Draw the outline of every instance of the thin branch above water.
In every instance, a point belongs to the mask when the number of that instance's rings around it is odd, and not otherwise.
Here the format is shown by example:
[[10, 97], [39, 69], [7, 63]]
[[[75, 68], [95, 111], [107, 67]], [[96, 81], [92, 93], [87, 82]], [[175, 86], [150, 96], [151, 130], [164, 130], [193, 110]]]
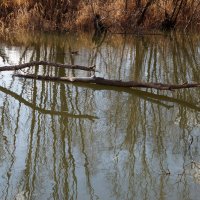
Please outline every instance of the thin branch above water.
[[49, 62], [45, 61], [35, 61], [33, 62], [25, 63], [17, 65], [4, 66], [0, 67], [0, 71], [13, 71], [23, 69], [29, 67], [43, 65], [56, 67], [70, 69], [75, 69], [87, 71], [95, 71], [95, 66], [85, 67], [87, 66], [75, 65], [65, 64]]

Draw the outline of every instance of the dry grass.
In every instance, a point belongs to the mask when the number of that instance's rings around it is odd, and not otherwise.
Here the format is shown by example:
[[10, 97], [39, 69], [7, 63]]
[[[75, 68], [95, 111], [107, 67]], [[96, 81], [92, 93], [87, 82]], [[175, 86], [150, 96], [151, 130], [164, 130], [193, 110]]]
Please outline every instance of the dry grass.
[[[135, 0], [128, 0], [126, 5], [126, 1], [122, 0], [107, 0], [109, 1], [101, 0], [75, 0], [71, 1], [65, 0], [61, 1], [57, 0], [2, 0], [0, 4], [0, 31], [7, 29], [16, 31], [20, 29], [29, 30], [45, 30], [49, 31], [58, 30], [91, 30], [93, 27], [93, 22], [94, 14], [97, 13], [102, 16], [102, 20], [110, 29], [119, 31], [122, 30], [132, 31], [139, 28], [152, 29], [158, 29], [165, 17], [165, 12], [172, 16], [175, 6], [176, 0], [154, 0], [154, 2], [145, 13], [142, 23], [138, 27], [136, 23], [146, 5], [149, 0], [141, 0], [141, 6], [137, 7]], [[200, 25], [200, 7], [198, 0], [188, 0], [186, 5], [181, 8], [178, 15], [176, 25], [177, 29], [184, 29], [186, 26], [199, 29]], [[179, 5], [182, 0], [178, 0]]]

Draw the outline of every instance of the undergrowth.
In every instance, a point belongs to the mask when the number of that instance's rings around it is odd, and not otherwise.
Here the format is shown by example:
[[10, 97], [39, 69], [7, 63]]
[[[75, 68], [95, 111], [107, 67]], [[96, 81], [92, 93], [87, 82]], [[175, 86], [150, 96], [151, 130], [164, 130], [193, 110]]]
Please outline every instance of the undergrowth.
[[88, 31], [92, 29], [94, 17], [97, 12], [101, 17], [102, 21], [109, 30], [114, 31], [132, 31], [140, 29], [150, 30], [151, 29], [177, 29], [181, 30], [196, 29], [198, 30], [200, 26], [200, 0], [106, 0], [72, 0], [74, 1], [66, 0], [0, 0], [0, 32], [6, 31], [29, 30], [36, 30], [53, 31], [57, 30], [62, 31], [76, 31], [81, 30]]

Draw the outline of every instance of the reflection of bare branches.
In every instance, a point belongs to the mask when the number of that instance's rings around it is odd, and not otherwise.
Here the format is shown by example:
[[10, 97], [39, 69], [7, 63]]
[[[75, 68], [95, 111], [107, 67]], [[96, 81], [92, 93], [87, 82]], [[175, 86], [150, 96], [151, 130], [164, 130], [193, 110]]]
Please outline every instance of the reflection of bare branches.
[[90, 85], [88, 84], [83, 86], [83, 85], [77, 83], [76, 85], [80, 87], [89, 88], [100, 91], [103, 90], [110, 90], [120, 92], [125, 92], [132, 95], [140, 97], [140, 98], [156, 104], [158, 104], [165, 107], [169, 109], [173, 107], [173, 105], [169, 105], [162, 103], [165, 102], [175, 103], [181, 106], [185, 107], [198, 111], [200, 111], [200, 107], [196, 106], [196, 104], [176, 98], [171, 97], [162, 95], [156, 94], [149, 92], [138, 90], [134, 90], [130, 89], [122, 88], [106, 87], [101, 86], [97, 85]]
[[0, 48], [0, 57], [2, 58], [4, 63], [9, 61], [9, 58], [6, 54], [3, 48]]
[[29, 49], [29, 45], [27, 46], [26, 46], [19, 60], [19, 63], [23, 62], [22, 61], [23, 58], [24, 60]]
[[189, 143], [189, 147], [188, 148], [190, 152], [191, 149], [191, 145], [192, 145], [194, 140], [192, 135], [190, 133], [189, 135], [188, 141]]
[[90, 195], [90, 199], [93, 200], [95, 196], [95, 199], [99, 199], [99, 198], [95, 193], [94, 189], [91, 182], [90, 167], [90, 165], [87, 153], [85, 148], [85, 144], [84, 137], [85, 139], [83, 128], [82, 130], [82, 125], [80, 121], [79, 122], [81, 137], [82, 153], [84, 156], [85, 163], [84, 164], [86, 177], [87, 179], [87, 184]]
[[74, 118], [79, 118], [93, 120], [98, 119], [97, 117], [89, 115], [78, 114], [78, 115], [65, 112], [66, 111], [59, 111], [47, 110], [34, 105], [34, 104], [29, 102], [19, 95], [14, 92], [11, 91], [5, 88], [0, 86], [0, 91], [5, 93], [13, 97], [14, 99], [19, 101], [25, 105], [43, 114], [58, 115], [63, 115], [67, 117]]
[[107, 31], [102, 32], [96, 31], [95, 30], [94, 36], [93, 34], [92, 40], [95, 44], [97, 49], [99, 47], [103, 44], [103, 43], [106, 37], [107, 33]]
[[171, 173], [168, 167], [165, 169], [163, 166], [162, 162], [160, 160], [161, 173], [162, 171], [161, 175], [166, 175], [167, 176], [171, 175]]
[[200, 183], [200, 163], [196, 161], [192, 160], [194, 161], [191, 161], [190, 163], [183, 166], [183, 171], [177, 175], [179, 176], [177, 177], [180, 177], [177, 181], [176, 183], [178, 183], [182, 182], [182, 178], [187, 175], [191, 175], [196, 182], [199, 183]]
[[[6, 176], [7, 174], [7, 186], [5, 190], [5, 199], [8, 199], [9, 193], [10, 188], [11, 190], [11, 185], [10, 183], [12, 179], [13, 170], [16, 159], [15, 155], [17, 146], [16, 147], [17, 139], [17, 133], [19, 126], [20, 115], [21, 101], [19, 104], [19, 107], [17, 111], [17, 118], [16, 123], [15, 121], [16, 126], [14, 130], [13, 141], [13, 148], [11, 151], [9, 148], [7, 138], [6, 136], [3, 136], [6, 146], [6, 149], [10, 156], [10, 164], [7, 171]], [[2, 112], [2, 116], [1, 123], [3, 127], [5, 125], [4, 122], [7, 111], [6, 113], [6, 105], [8, 101], [8, 95], [6, 95], [4, 100]], [[10, 84], [9, 88], [12, 88], [12, 86], [14, 82], [14, 80], [12, 80]], [[23, 89], [22, 92], [23, 94]]]
[[200, 111], [200, 107], [196, 106], [196, 104], [179, 99], [175, 98], [162, 95], [155, 94], [147, 92], [141, 91], [133, 91], [132, 93], [140, 97], [140, 98], [144, 98], [144, 99], [148, 98], [147, 100], [152, 102], [152, 101], [153, 100], [157, 99], [157, 102], [155, 101], [154, 100], [153, 103], [163, 102], [162, 101], [174, 103], [178, 104], [182, 106], [187, 107], [191, 109], [193, 109], [197, 111]]

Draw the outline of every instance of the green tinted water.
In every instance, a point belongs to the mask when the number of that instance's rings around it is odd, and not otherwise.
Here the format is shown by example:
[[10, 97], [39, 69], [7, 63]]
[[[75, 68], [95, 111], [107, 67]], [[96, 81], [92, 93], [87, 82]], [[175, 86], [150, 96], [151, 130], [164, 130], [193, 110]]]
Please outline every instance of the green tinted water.
[[[13, 77], [13, 72], [0, 72], [0, 199], [10, 200], [39, 199], [57, 199], [61, 200], [70, 199], [101, 199], [105, 200], [146, 199], [175, 199], [186, 200], [199, 198], [200, 184], [200, 88], [180, 90], [174, 92], [166, 91], [122, 89], [84, 84], [75, 84], [33, 80]], [[153, 36], [126, 36], [108, 35], [103, 42], [99, 41], [94, 42], [91, 35], [47, 34], [21, 34], [1, 39], [0, 56], [0, 66], [43, 60], [61, 63], [78, 64], [88, 66], [96, 64], [97, 71], [95, 75], [107, 78], [115, 79], [170, 83], [200, 82], [200, 36], [161, 35]], [[77, 71], [41, 66], [21, 70], [20, 73], [32, 73], [55, 76], [90, 76], [89, 72]], [[74, 51], [78, 51], [78, 54], [70, 54]]]

